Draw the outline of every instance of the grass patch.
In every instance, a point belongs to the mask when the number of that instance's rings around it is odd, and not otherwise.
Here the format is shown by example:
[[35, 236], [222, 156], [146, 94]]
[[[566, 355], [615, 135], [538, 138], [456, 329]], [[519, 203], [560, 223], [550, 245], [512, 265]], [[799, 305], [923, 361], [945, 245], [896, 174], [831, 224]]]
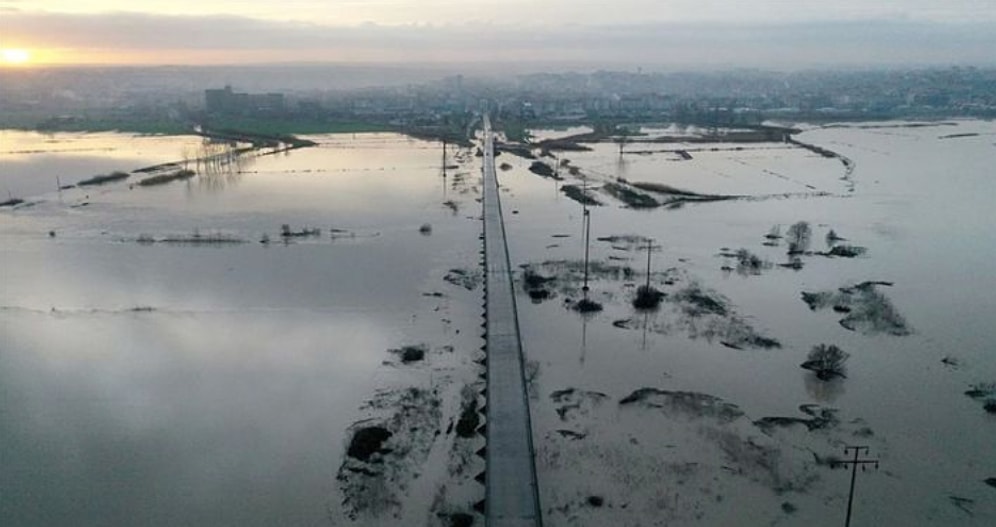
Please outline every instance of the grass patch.
[[97, 175], [79, 182], [78, 186], [84, 186], [101, 185], [126, 179], [131, 176], [129, 173], [121, 171], [116, 171], [109, 174], [103, 175]]

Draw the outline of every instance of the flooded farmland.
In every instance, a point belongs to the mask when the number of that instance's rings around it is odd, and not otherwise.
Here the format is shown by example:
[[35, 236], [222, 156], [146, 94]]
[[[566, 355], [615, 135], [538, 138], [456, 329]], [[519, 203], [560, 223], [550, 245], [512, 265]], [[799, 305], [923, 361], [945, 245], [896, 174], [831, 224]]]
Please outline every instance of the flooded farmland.
[[[479, 162], [471, 149], [450, 148], [443, 163], [441, 144], [387, 134], [311, 136], [318, 146], [202, 167], [193, 160], [204, 147], [201, 138], [84, 134], [43, 135], [10, 131], [0, 134], [0, 181], [18, 204], [0, 208], [3, 279], [0, 297], [1, 508], [14, 525], [433, 525], [484, 524], [472, 507], [484, 494], [474, 477], [484, 469], [473, 413], [479, 388], [481, 328]], [[849, 472], [830, 468], [848, 445], [865, 445], [880, 467], [858, 475], [854, 524], [990, 525], [996, 515], [996, 416], [986, 406], [996, 399], [994, 343], [996, 238], [992, 205], [996, 128], [991, 122], [959, 121], [911, 127], [902, 122], [809, 128], [793, 139], [836, 153], [836, 158], [787, 142], [607, 142], [529, 159], [506, 152], [498, 157], [510, 257], [519, 274], [518, 309], [529, 378], [540, 493], [545, 525], [840, 525], [847, 502]], [[145, 187], [141, 172], [104, 184], [73, 187], [90, 177], [186, 159], [198, 176]], [[604, 308], [598, 313], [578, 313], [586, 273], [580, 196], [590, 197], [590, 297]], [[836, 345], [848, 355], [839, 376], [800, 368], [817, 345]], [[657, 309], [637, 310], [630, 302], [647, 281], [662, 294]], [[645, 130], [648, 138], [694, 132], [665, 125]], [[585, 133], [585, 129], [534, 132], [536, 140]], [[548, 165], [557, 177], [543, 177], [529, 169], [536, 161]]]

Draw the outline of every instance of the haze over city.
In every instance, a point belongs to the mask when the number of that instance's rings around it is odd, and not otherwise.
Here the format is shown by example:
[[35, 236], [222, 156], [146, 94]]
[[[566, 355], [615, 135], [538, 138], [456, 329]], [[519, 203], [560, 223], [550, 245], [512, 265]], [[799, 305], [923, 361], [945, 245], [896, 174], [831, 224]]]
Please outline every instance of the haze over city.
[[536, 1], [451, 0], [335, 1], [209, 1], [85, 2], [46, 0], [34, 1], [0, 0], [0, 48], [30, 50], [32, 64], [202, 64], [324, 62], [510, 62], [691, 68], [728, 67], [767, 67], [786, 68], [884, 65], [993, 64], [991, 49], [996, 48], [996, 12], [986, 0], [930, 1], [926, 0], [862, 1], [706, 0]]

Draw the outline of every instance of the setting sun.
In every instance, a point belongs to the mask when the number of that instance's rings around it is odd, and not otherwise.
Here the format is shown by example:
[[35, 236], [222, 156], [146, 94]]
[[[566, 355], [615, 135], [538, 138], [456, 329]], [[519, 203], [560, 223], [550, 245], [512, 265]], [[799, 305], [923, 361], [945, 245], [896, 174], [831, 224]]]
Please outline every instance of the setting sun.
[[11, 48], [8, 48], [0, 50], [0, 59], [2, 59], [3, 64], [12, 65], [21, 65], [29, 62], [31, 58], [30, 52], [24, 49]]

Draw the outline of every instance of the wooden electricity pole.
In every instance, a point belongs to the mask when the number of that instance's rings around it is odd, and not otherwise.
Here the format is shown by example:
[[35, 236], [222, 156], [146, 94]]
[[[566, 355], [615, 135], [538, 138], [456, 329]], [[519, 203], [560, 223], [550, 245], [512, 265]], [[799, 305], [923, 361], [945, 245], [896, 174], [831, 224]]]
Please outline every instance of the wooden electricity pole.
[[845, 523], [845, 527], [849, 527], [851, 517], [856, 477], [857, 469], [859, 465], [864, 469], [869, 465], [873, 465], [876, 470], [879, 466], [879, 460], [862, 458], [859, 456], [868, 454], [869, 447], [865, 446], [845, 446], [845, 454], [854, 454], [852, 459], [833, 462], [831, 466], [834, 468], [850, 465], [852, 471], [846, 517]]

